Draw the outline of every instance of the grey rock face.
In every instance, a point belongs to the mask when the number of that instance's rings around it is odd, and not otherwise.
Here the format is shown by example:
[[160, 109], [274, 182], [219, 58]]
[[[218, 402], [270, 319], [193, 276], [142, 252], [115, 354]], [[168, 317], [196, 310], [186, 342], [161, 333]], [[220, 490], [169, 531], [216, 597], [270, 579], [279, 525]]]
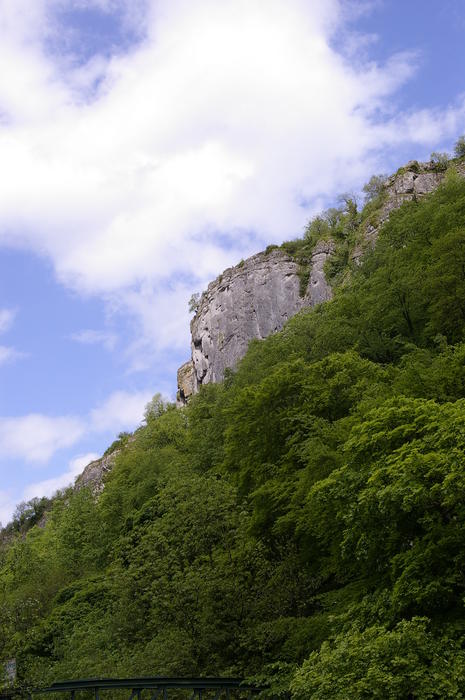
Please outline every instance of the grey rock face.
[[[381, 225], [387, 221], [392, 211], [399, 208], [405, 202], [419, 199], [432, 192], [438, 187], [445, 177], [445, 172], [437, 172], [434, 164], [430, 162], [419, 163], [415, 161], [411, 161], [398, 173], [390, 177], [386, 184], [386, 200], [379, 214], [376, 226], [368, 224], [365, 230], [365, 239], [364, 244], [358, 245], [352, 253], [352, 260], [359, 263], [366, 249], [374, 245]], [[455, 166], [459, 175], [465, 176], [465, 162]]]
[[[300, 296], [300, 283], [297, 263], [281, 250], [275, 249], [268, 253], [260, 253], [227, 270], [208, 286], [207, 290], [202, 295], [197, 312], [191, 323], [192, 348], [192, 358], [178, 370], [178, 405], [184, 405], [190, 396], [203, 384], [222, 381], [226, 369], [235, 367], [246, 351], [250, 341], [255, 338], [263, 338], [282, 329], [286, 321], [306, 306], [313, 306], [331, 298], [331, 291], [324, 274], [324, 264], [331, 252], [331, 244], [323, 241], [316, 246], [312, 256], [309, 281], [304, 297]], [[374, 223], [368, 224], [364, 232], [364, 242], [358, 245], [351, 254], [355, 263], [360, 261], [366, 249], [374, 245], [380, 227], [389, 217], [391, 212], [407, 201], [421, 198], [436, 189], [444, 177], [444, 173], [437, 172], [434, 164], [411, 161], [401, 171], [389, 178], [386, 184], [386, 200]], [[465, 177], [465, 163], [457, 165], [457, 171]]]
[[74, 489], [78, 491], [86, 487], [90, 487], [93, 493], [98, 494], [102, 492], [104, 487], [104, 477], [113, 467], [117, 456], [121, 450], [117, 449], [111, 453], [89, 463], [81, 474], [76, 479]]
[[408, 171], [395, 178], [395, 179], [392, 185], [392, 189], [395, 195], [400, 195], [409, 194], [414, 192], [415, 174], [413, 171]]
[[316, 246], [313, 252], [309, 282], [303, 305], [314, 306], [331, 298], [332, 294], [331, 288], [328, 283], [324, 271], [324, 264], [333, 250], [333, 246], [330, 242], [320, 241]]
[[435, 190], [444, 178], [444, 173], [435, 171], [432, 163], [419, 163], [412, 161], [406, 165], [404, 171], [389, 178], [386, 189], [387, 191], [387, 199], [380, 216], [380, 223], [384, 223], [389, 216], [390, 212], [398, 208], [405, 202], [420, 198]]
[[431, 192], [438, 187], [443, 178], [443, 174], [432, 172], [426, 172], [418, 174], [414, 181], [414, 191], [416, 195], [421, 196], [425, 195]]
[[177, 372], [177, 384], [178, 388], [177, 397], [177, 403], [178, 407], [185, 405], [194, 391], [194, 369], [191, 359], [180, 367]]
[[192, 361], [184, 364], [178, 372], [178, 402], [184, 403], [190, 393], [196, 393], [201, 384], [222, 381], [226, 369], [235, 367], [246, 351], [250, 341], [255, 338], [262, 339], [275, 332], [281, 330], [287, 320], [305, 306], [312, 306], [331, 298], [331, 290], [326, 281], [323, 269], [324, 263], [331, 251], [330, 243], [319, 243], [312, 256], [310, 277], [305, 295], [301, 297], [298, 263], [281, 250], [274, 249], [268, 253], [260, 253], [227, 270], [208, 286], [201, 298], [198, 310], [191, 323], [192, 345]]

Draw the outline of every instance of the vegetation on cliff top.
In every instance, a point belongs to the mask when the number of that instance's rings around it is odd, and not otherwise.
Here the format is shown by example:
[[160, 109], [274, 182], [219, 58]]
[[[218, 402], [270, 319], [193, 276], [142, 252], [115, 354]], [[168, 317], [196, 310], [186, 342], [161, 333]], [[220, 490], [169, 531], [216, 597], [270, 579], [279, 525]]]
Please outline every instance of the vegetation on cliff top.
[[85, 489], [56, 500], [43, 528], [33, 526], [0, 547], [0, 657], [16, 657], [22, 682], [39, 684], [70, 677], [180, 674], [184, 675], [233, 674], [270, 680], [275, 690], [289, 689], [293, 698], [462, 698], [465, 684], [465, 338], [465, 180], [450, 175], [434, 194], [396, 210], [382, 229], [377, 244], [326, 305], [300, 312], [280, 333], [252, 343], [236, 372], [229, 372], [223, 384], [205, 386], [184, 411], [159, 403], [130, 441], [125, 442], [98, 501]]
[[[283, 242], [279, 248], [296, 260], [298, 264], [298, 273], [300, 280], [300, 293], [302, 297], [306, 295], [311, 269], [312, 257], [318, 244], [325, 242], [330, 245], [332, 251], [325, 265], [325, 275], [332, 286], [337, 285], [351, 266], [351, 255], [356, 247], [364, 242], [366, 224], [369, 222], [377, 225], [376, 217], [385, 201], [386, 195], [385, 185], [387, 176], [379, 175], [374, 175], [363, 189], [365, 197], [365, 203], [361, 211], [355, 195], [346, 193], [339, 196], [339, 206], [330, 208], [310, 220], [305, 229], [303, 237]], [[279, 246], [268, 246], [265, 252], [269, 252]]]

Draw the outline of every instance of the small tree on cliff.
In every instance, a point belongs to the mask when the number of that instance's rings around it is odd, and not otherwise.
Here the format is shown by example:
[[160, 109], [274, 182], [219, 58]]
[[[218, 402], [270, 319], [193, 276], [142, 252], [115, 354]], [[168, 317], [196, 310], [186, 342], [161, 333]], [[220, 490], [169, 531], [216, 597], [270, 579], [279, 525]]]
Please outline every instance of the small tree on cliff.
[[168, 405], [163, 399], [160, 393], [158, 391], [146, 405], [144, 411], [144, 417], [145, 423], [148, 423], [151, 419], [155, 419], [160, 417], [166, 410]]
[[193, 293], [190, 298], [188, 304], [188, 308], [190, 313], [196, 313], [199, 307], [200, 299], [200, 293]]
[[465, 135], [461, 135], [455, 144], [454, 149], [454, 153], [456, 157], [461, 157], [465, 156]]
[[373, 175], [367, 183], [363, 187], [363, 192], [365, 196], [365, 203], [373, 200], [377, 197], [381, 195], [385, 188], [388, 177], [386, 174], [379, 174], [377, 175]]

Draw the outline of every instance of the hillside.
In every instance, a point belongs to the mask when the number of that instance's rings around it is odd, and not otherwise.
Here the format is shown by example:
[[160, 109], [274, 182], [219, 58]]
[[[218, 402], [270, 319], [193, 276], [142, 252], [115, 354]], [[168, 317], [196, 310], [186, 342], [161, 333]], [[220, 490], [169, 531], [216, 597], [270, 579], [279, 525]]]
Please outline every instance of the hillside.
[[[361, 213], [348, 196], [341, 207], [311, 221], [303, 238], [267, 255], [292, 258], [307, 284], [311, 273], [308, 262], [322, 240], [332, 247], [324, 268], [333, 299], [317, 306], [305, 305], [276, 332], [251, 342], [234, 370], [225, 368], [223, 381], [204, 383], [183, 409], [156, 401], [143, 427], [118, 443], [100, 496], [90, 484], [56, 498], [42, 526], [33, 525], [6, 539], [0, 549], [0, 657], [16, 658], [21, 683], [38, 685], [63, 678], [144, 675], [236, 675], [270, 682], [275, 693], [290, 691], [293, 700], [357, 698], [461, 698], [465, 684], [465, 470], [465, 180], [455, 171], [464, 167], [462, 158], [440, 174], [434, 188], [417, 196], [409, 168], [374, 191]], [[386, 191], [402, 176], [409, 191], [395, 193], [399, 206], [387, 209]]]
[[366, 206], [360, 211], [355, 196], [346, 194], [340, 198], [339, 205], [318, 216], [308, 224], [304, 237], [286, 242], [280, 246], [271, 245], [264, 251], [226, 270], [214, 280], [197, 300], [193, 299], [195, 314], [191, 322], [191, 358], [178, 370], [178, 401], [181, 406], [206, 383], [222, 381], [227, 370], [234, 369], [245, 354], [251, 340], [262, 339], [283, 328], [286, 322], [303, 308], [315, 306], [332, 298], [332, 288], [338, 285], [376, 241], [379, 229], [388, 219], [391, 213], [407, 202], [418, 201], [435, 190], [446, 176], [447, 168], [465, 177], [465, 164], [462, 159], [446, 160], [437, 157], [428, 162], [411, 161], [390, 177], [374, 176], [366, 186]]

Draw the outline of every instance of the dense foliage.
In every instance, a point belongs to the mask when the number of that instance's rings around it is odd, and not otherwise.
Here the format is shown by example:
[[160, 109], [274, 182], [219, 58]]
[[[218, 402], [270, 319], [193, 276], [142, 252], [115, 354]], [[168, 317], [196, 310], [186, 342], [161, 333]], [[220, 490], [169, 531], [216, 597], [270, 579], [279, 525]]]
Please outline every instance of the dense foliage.
[[[118, 442], [121, 451], [99, 499], [86, 490], [64, 493], [49, 506], [45, 526], [26, 508], [0, 548], [0, 657], [17, 657], [21, 680], [34, 685], [71, 677], [171, 674], [236, 674], [270, 681], [275, 690], [289, 690], [295, 698], [463, 698], [465, 685], [465, 180], [450, 175], [433, 196], [403, 205], [382, 229], [375, 249], [356, 267], [346, 255], [345, 272], [332, 302], [301, 312], [278, 334], [252, 344], [236, 372], [228, 374], [223, 384], [206, 386], [183, 411], [156, 403], [133, 438]], [[312, 225], [304, 246], [319, 228], [338, 227], [343, 242], [364, 219], [348, 210]]]

